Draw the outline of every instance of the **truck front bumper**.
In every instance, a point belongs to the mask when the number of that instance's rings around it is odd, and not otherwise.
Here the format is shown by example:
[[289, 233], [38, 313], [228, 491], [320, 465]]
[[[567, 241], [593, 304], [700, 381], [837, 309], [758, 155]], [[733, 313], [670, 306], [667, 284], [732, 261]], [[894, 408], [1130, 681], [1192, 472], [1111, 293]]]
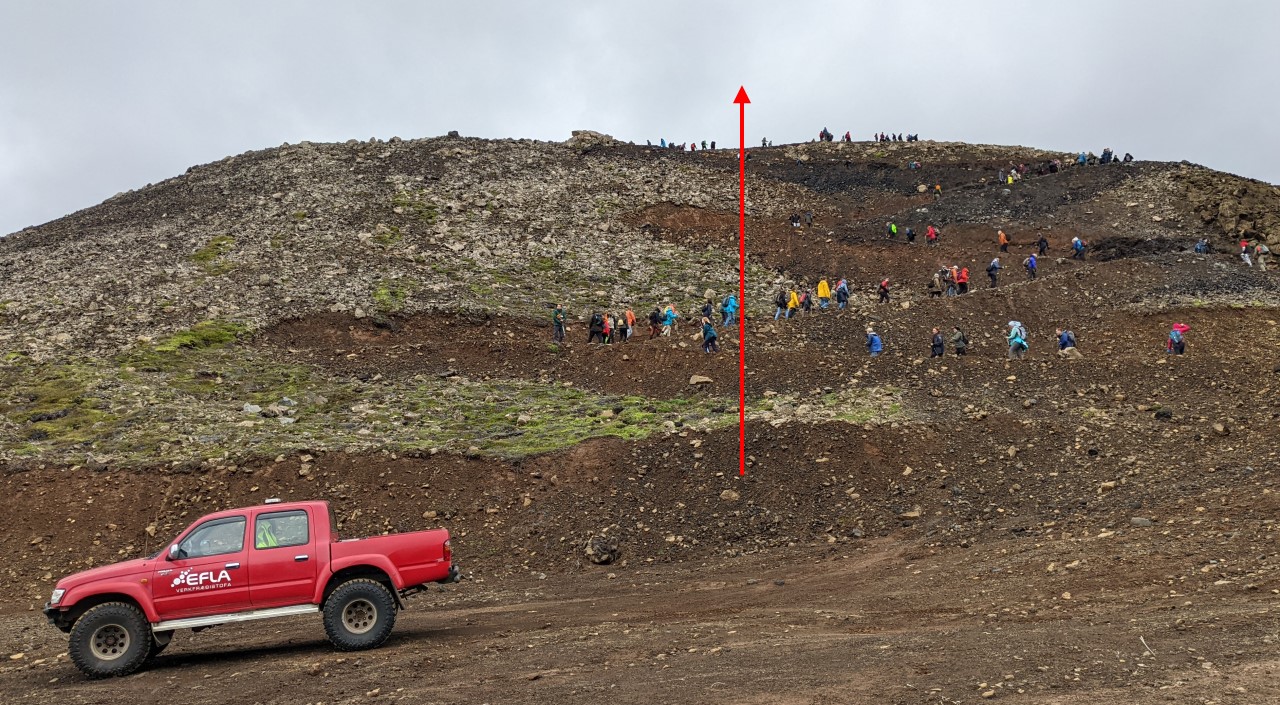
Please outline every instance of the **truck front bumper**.
[[62, 631], [66, 632], [70, 630], [70, 625], [66, 623], [66, 612], [46, 602], [42, 610], [49, 623]]

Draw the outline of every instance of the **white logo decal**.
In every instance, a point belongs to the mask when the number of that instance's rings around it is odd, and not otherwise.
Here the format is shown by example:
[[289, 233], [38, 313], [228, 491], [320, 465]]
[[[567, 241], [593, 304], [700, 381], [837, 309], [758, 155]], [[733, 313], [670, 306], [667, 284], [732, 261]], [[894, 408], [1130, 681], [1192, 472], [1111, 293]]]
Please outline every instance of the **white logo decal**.
[[172, 581], [171, 586], [178, 593], [217, 589], [230, 586], [232, 580], [228, 571], [224, 569], [216, 573], [211, 571], [195, 572], [191, 569], [183, 569]]

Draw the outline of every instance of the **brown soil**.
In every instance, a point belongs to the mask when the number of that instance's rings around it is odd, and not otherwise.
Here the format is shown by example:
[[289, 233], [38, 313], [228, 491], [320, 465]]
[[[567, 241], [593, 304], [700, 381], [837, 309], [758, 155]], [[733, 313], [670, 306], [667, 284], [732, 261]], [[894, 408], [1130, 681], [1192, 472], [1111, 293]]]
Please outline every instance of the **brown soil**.
[[[1243, 269], [1233, 258], [1186, 255], [1184, 238], [1089, 237], [1108, 261], [1059, 260], [1072, 234], [1094, 232], [1068, 208], [1131, 173], [1078, 170], [1025, 182], [1009, 214], [1015, 244], [998, 288], [988, 290], [982, 270], [995, 252], [995, 230], [980, 199], [1001, 197], [976, 179], [1002, 165], [991, 161], [945, 165], [947, 195], [940, 204], [919, 203], [909, 174], [870, 163], [821, 170], [761, 149], [758, 168], [813, 189], [820, 227], [796, 232], [786, 223], [752, 225], [753, 258], [798, 279], [848, 275], [855, 291], [852, 309], [775, 322], [757, 315], [748, 322], [748, 396], [757, 401], [779, 391], [812, 398], [841, 385], [895, 393], [903, 408], [893, 422], [855, 423], [755, 422], [747, 424], [749, 474], [736, 476], [738, 428], [659, 435], [634, 443], [608, 438], [518, 463], [470, 456], [316, 453], [310, 477], [299, 476], [300, 456], [141, 471], [29, 465], [0, 473], [0, 555], [5, 592], [0, 613], [0, 661], [0, 701], [31, 703], [175, 702], [196, 703], [514, 702], [925, 703], [1267, 703], [1279, 701], [1277, 642], [1280, 368], [1276, 275]], [[151, 551], [202, 513], [274, 497], [331, 500], [347, 535], [448, 526], [465, 580], [414, 599], [385, 648], [357, 654], [333, 653], [314, 618], [184, 633], [146, 671], [112, 682], [89, 682], [67, 661], [65, 640], [37, 612], [58, 575]], [[569, 343], [554, 350], [542, 321], [425, 316], [383, 322], [325, 315], [278, 323], [253, 342], [279, 358], [359, 377], [447, 374], [567, 382], [601, 392], [662, 397], [736, 394], [736, 340], [726, 334], [722, 355], [704, 355], [691, 337], [589, 346], [581, 323], [571, 324]], [[637, 215], [654, 233], [680, 242], [733, 238], [733, 214], [669, 206]], [[911, 214], [924, 205], [944, 227], [938, 248], [895, 242], [882, 240], [885, 216]], [[971, 267], [974, 293], [953, 299], [928, 299], [923, 286], [935, 268], [955, 262]], [[928, 330], [957, 325], [974, 341], [969, 356], [928, 359]], [[589, 564], [581, 546], [601, 531], [619, 538], [623, 558], [610, 567]], [[1004, 323], [1024, 321], [1033, 337], [1028, 360], [1005, 361]], [[1018, 267], [1038, 232], [1048, 232], [1053, 251], [1032, 283]], [[1084, 360], [1061, 360], [1054, 353], [1053, 330], [1063, 324], [1078, 333]], [[1163, 337], [1174, 320], [1190, 324], [1187, 356], [1165, 356]], [[871, 361], [862, 347], [868, 323], [885, 337], [886, 355]], [[892, 305], [875, 305], [871, 284], [886, 275], [895, 285]], [[710, 375], [715, 384], [691, 391], [691, 374]]]

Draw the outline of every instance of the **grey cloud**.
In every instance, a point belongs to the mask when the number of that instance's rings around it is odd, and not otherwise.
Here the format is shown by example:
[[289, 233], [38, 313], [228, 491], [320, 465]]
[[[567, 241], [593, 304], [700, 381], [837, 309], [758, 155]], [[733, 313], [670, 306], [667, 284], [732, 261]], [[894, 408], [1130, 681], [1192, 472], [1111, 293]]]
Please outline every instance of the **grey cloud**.
[[1271, 182], [1279, 182], [1277, 97], [1271, 89], [1280, 51], [1269, 35], [1280, 23], [1280, 5], [1262, 0], [1215, 3], [1176, 1], [1033, 3], [927, 0], [896, 2], [533, 2], [498, 0], [482, 3], [377, 1], [86, 2], [3, 0], [0, 4], [0, 234], [52, 219], [125, 190], [182, 173], [188, 166], [284, 142], [430, 136], [454, 129], [477, 136], [564, 139], [572, 129], [591, 128], [634, 141], [715, 139], [721, 146], [737, 144], [734, 92], [743, 83], [751, 94], [747, 143], [809, 140], [822, 126], [863, 139], [878, 130], [917, 132], [925, 138], [1033, 145], [1064, 150], [1114, 148], [1148, 159], [1187, 160]]

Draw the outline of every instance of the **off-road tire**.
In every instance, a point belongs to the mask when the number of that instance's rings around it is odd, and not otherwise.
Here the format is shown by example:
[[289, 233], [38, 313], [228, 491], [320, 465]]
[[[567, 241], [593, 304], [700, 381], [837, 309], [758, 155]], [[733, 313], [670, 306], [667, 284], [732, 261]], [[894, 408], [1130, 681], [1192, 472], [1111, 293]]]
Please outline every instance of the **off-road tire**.
[[354, 651], [374, 648], [385, 642], [393, 629], [396, 617], [396, 604], [393, 596], [382, 583], [369, 579], [353, 579], [338, 586], [330, 595], [324, 606], [323, 617], [326, 635], [335, 648], [342, 651]]
[[80, 670], [91, 678], [101, 678], [123, 676], [136, 671], [150, 655], [154, 641], [145, 615], [134, 605], [120, 602], [109, 602], [92, 607], [78, 618], [70, 631], [69, 644], [69, 657]]

